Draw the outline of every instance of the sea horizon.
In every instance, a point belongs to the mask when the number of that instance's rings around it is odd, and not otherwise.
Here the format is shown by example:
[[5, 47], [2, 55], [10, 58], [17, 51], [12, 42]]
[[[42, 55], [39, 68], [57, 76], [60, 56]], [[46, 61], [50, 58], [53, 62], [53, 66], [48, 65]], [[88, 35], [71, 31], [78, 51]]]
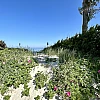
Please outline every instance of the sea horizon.
[[33, 51], [39, 51], [44, 49], [44, 47], [36, 47], [34, 48], [33, 46], [33, 49], [32, 47]]
[[[23, 48], [28, 49], [32, 51], [39, 51], [44, 49], [46, 47], [24, 47], [20, 46]], [[16, 47], [12, 46], [13, 47], [9, 46], [8, 48], [21, 48], [18, 46], [14, 46]]]

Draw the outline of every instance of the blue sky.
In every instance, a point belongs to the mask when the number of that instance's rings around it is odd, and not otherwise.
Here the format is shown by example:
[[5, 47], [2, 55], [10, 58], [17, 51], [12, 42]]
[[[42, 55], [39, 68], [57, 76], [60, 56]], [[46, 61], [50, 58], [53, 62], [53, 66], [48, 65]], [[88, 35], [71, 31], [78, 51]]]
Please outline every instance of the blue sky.
[[[5, 41], [8, 47], [9, 46], [18, 46], [18, 45], [20, 42], [22, 46], [37, 47], [45, 47], [47, 42], [51, 45], [58, 41], [59, 40], [67, 38], [65, 37], [70, 37], [75, 35], [77, 33], [81, 32], [82, 18], [83, 17], [79, 14], [78, 7], [81, 7], [82, 1], [83, 0], [0, 0], [0, 39]], [[100, 13], [95, 16], [97, 17], [90, 21], [89, 26], [94, 26], [92, 25], [100, 24]]]

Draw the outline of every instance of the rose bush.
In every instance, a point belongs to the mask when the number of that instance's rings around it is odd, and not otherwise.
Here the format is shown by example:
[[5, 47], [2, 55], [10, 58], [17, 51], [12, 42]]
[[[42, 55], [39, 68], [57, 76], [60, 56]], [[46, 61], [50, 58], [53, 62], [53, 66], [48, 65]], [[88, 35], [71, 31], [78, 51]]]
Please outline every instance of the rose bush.
[[91, 66], [90, 62], [86, 59], [82, 58], [83, 59], [79, 59], [73, 60], [75, 61], [70, 60], [64, 64], [60, 65], [59, 68], [53, 68], [53, 75], [48, 84], [47, 87], [48, 92], [45, 94], [48, 94], [47, 97], [51, 98], [56, 94], [61, 98], [64, 100], [70, 100], [68, 99], [75, 100], [89, 100], [89, 98], [94, 97], [95, 97], [95, 91], [92, 85], [93, 77], [94, 77], [93, 74], [89, 68]]
[[[3, 50], [0, 50], [0, 91], [1, 95], [5, 95], [6, 92], [9, 91], [9, 87], [13, 86], [13, 88], [18, 88], [20, 84], [24, 84], [24, 89], [26, 90], [23, 90], [22, 95], [22, 96], [26, 95], [25, 96], [29, 95], [29, 88], [27, 86], [27, 82], [28, 84], [31, 78], [30, 73], [30, 72], [33, 67], [35, 67], [35, 63], [31, 56], [33, 56], [33, 54], [29, 51], [24, 51], [24, 49], [9, 49], [7, 48]], [[10, 96], [5, 96], [4, 99], [8, 98], [9, 97], [10, 99]]]

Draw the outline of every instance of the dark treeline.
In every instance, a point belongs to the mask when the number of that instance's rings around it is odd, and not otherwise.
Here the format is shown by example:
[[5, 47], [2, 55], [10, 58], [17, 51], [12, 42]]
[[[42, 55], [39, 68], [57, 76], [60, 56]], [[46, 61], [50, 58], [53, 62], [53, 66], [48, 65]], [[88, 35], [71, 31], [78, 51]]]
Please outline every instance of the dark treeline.
[[73, 49], [82, 53], [83, 54], [89, 54], [93, 56], [99, 56], [100, 58], [100, 25], [97, 25], [92, 27], [85, 33], [81, 34], [77, 34], [74, 36], [70, 38], [66, 38], [65, 40], [61, 39], [63, 40], [58, 40], [57, 43], [56, 43], [53, 45], [49, 47], [44, 49], [43, 51], [47, 51], [46, 50], [51, 48], [52, 49], [56, 49], [60, 48], [73, 50]]
[[11, 47], [7, 47], [6, 43], [2, 40], [0, 40], [0, 50], [5, 50], [3, 49], [8, 48], [8, 50], [19, 50], [24, 51], [22, 50], [26, 51], [30, 51], [28, 50], [30, 49], [26, 48], [16, 47], [18, 48], [14, 47], [9, 48]]
[[0, 41], [0, 50], [1, 50], [7, 47], [5, 42], [1, 40]]

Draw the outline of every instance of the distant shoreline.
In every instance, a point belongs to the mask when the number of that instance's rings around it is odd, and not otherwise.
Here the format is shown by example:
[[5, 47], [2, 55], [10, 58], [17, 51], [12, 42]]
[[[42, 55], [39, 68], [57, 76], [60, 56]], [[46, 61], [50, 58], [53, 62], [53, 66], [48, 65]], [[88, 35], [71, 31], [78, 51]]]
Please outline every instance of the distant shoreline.
[[43, 48], [31, 48], [35, 51], [39, 51], [45, 49]]
[[[32, 51], [39, 51], [44, 49], [46, 47], [22, 47], [22, 48], [31, 50]], [[6, 47], [9, 48], [21, 48], [19, 47]]]

